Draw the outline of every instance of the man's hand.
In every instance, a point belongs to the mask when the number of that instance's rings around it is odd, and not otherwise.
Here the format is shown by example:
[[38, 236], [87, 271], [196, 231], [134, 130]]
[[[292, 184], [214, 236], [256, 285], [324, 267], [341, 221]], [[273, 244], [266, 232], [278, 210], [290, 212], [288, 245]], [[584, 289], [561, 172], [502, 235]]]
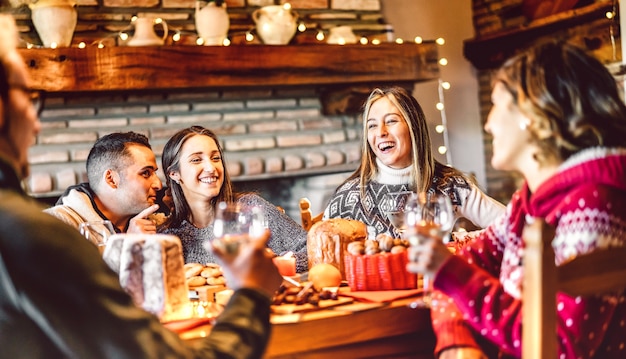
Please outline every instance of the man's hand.
[[135, 216], [130, 219], [128, 228], [126, 233], [145, 233], [152, 234], [156, 233], [156, 223], [148, 217], [159, 209], [159, 204], [155, 204], [145, 209]]
[[238, 247], [238, 251], [234, 253], [227, 251], [225, 247], [216, 245], [208, 245], [209, 249], [213, 251], [222, 267], [223, 272], [229, 287], [233, 289], [246, 288], [258, 289], [269, 297], [273, 296], [275, 292], [279, 287], [283, 280], [278, 271], [271, 258], [274, 255], [266, 250], [266, 244], [270, 237], [270, 231], [266, 229], [261, 236], [257, 237], [242, 238], [247, 236], [243, 235]]

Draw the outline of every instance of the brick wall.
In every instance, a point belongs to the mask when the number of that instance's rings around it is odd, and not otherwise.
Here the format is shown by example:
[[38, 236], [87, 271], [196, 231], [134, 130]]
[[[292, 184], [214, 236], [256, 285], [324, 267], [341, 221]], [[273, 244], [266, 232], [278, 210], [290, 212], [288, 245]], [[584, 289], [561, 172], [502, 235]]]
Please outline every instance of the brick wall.
[[[298, 88], [272, 88], [253, 90], [195, 91], [152, 93], [49, 94], [42, 117], [43, 129], [30, 152], [32, 174], [27, 183], [28, 190], [36, 196], [52, 202], [68, 186], [86, 180], [84, 161], [93, 142], [109, 132], [131, 130], [143, 133], [149, 137], [160, 162], [160, 154], [167, 139], [179, 129], [197, 124], [213, 129], [217, 132], [225, 149], [229, 171], [241, 190], [257, 190], [272, 202], [285, 208], [292, 217], [298, 218], [297, 201], [302, 195], [311, 198], [313, 212], [321, 211], [330, 192], [355, 168], [360, 156], [360, 121], [357, 115], [322, 115], [318, 89], [311, 87]], [[195, 45], [194, 0], [78, 0], [78, 24], [71, 46], [84, 42], [89, 45], [104, 39], [123, 46], [117, 32], [127, 29], [132, 15], [147, 14], [161, 17], [167, 21], [170, 29], [183, 31], [182, 44]], [[293, 42], [305, 44], [313, 40], [318, 30], [325, 30], [338, 25], [351, 25], [357, 35], [386, 38], [390, 29], [382, 19], [379, 0], [294, 0], [290, 3], [309, 30], [295, 36]], [[233, 45], [243, 44], [243, 34], [254, 26], [250, 14], [260, 6], [284, 3], [271, 0], [226, 0], [231, 23], [229, 35]], [[36, 45], [40, 42], [30, 20], [29, 9], [12, 10], [25, 40]], [[170, 36], [165, 44], [172, 44]]]
[[[56, 196], [68, 186], [86, 180], [84, 162], [91, 146], [96, 139], [110, 132], [131, 130], [148, 135], [155, 152], [159, 156], [166, 141], [179, 129], [198, 124], [212, 129], [217, 133], [225, 149], [228, 168], [233, 180], [257, 183], [257, 187], [245, 187], [266, 191], [263, 181], [271, 177], [306, 177], [328, 172], [344, 171], [354, 167], [360, 156], [360, 122], [357, 115], [324, 116], [315, 89], [268, 89], [255, 91], [233, 91], [150, 94], [125, 94], [65, 97], [56, 95], [47, 99], [46, 108], [41, 116], [43, 129], [30, 151], [32, 174], [28, 182], [29, 191], [38, 196]], [[296, 205], [282, 202], [291, 198], [280, 191], [277, 204], [290, 208]]]

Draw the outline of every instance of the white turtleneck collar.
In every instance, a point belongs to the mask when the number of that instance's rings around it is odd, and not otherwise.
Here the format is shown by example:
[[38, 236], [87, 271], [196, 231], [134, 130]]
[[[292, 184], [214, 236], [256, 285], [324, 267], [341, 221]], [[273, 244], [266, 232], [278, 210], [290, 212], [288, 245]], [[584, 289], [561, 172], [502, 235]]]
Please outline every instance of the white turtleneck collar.
[[411, 177], [411, 165], [401, 169], [396, 169], [389, 167], [384, 164], [376, 157], [376, 161], [378, 172], [376, 177], [376, 181], [382, 184], [394, 185], [409, 184]]

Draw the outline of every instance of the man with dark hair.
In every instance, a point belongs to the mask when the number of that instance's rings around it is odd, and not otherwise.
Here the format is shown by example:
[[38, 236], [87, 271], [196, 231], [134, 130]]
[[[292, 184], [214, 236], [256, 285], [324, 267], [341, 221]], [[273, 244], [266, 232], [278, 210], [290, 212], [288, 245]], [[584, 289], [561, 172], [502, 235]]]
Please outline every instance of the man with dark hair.
[[[269, 230], [258, 237], [243, 241], [237, 254], [229, 254], [213, 248], [229, 285], [235, 293], [213, 327], [208, 337], [186, 342], [160, 324], [157, 317], [135, 306], [131, 298], [120, 286], [118, 276], [105, 264], [96, 248], [71, 227], [51, 216], [43, 213], [40, 206], [23, 192], [20, 182], [29, 174], [28, 149], [41, 127], [37, 112], [41, 107], [40, 92], [32, 89], [25, 63], [16, 50], [17, 32], [14, 19], [10, 15], [0, 14], [0, 345], [3, 358], [256, 358], [262, 356], [268, 341], [270, 328], [269, 317], [270, 297], [283, 280], [265, 251]], [[119, 184], [125, 173], [116, 168], [108, 172], [112, 180], [102, 179], [105, 186]]]
[[146, 136], [133, 132], [107, 134], [95, 142], [87, 158], [86, 169], [89, 182], [69, 187], [53, 207], [44, 211], [77, 228], [83, 222], [110, 220], [118, 232], [139, 233], [156, 233], [156, 223], [148, 217], [160, 208], [156, 203], [158, 192], [163, 187], [156, 173], [157, 169], [156, 159]]

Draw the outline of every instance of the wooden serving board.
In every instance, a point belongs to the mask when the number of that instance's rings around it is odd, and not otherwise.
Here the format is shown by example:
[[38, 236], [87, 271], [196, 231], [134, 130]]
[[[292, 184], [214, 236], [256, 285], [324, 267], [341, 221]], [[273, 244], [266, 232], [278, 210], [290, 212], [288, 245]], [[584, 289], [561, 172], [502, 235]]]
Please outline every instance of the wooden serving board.
[[189, 291], [195, 291], [198, 295], [198, 299], [204, 301], [215, 302], [215, 293], [225, 290], [227, 286], [221, 285], [203, 285], [205, 286], [189, 287]]
[[308, 303], [300, 305], [292, 304], [288, 304], [272, 305], [271, 308], [272, 313], [279, 314], [289, 314], [306, 312], [320, 310], [337, 306], [348, 304], [353, 302], [355, 300], [353, 298], [345, 297], [340, 297], [335, 300], [330, 299], [324, 300], [319, 301], [318, 305], [314, 305]]

